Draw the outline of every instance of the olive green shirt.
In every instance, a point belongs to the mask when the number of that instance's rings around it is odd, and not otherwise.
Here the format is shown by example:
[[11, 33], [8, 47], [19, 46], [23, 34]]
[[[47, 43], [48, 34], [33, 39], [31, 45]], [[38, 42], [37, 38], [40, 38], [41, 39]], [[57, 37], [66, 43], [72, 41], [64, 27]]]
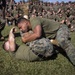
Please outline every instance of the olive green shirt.
[[12, 10], [13, 17], [16, 17], [14, 16], [18, 15], [18, 10]]
[[42, 37], [53, 38], [56, 36], [56, 33], [59, 28], [60, 24], [60, 23], [53, 20], [43, 18], [37, 17], [33, 18], [30, 18], [30, 20], [32, 27], [32, 31], [37, 25], [41, 25], [42, 29]]

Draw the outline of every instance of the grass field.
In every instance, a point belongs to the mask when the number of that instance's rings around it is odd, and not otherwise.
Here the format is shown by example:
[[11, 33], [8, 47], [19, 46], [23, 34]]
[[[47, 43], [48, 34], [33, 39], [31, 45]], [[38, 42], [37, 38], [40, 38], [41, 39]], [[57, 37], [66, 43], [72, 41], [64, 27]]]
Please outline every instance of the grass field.
[[[34, 62], [27, 62], [22, 60], [18, 60], [12, 57], [10, 57], [10, 55], [5, 51], [4, 51], [2, 47], [3, 41], [0, 41], [0, 75], [75, 75], [75, 68], [68, 60], [68, 59], [61, 54], [59, 53], [55, 59], [51, 60]], [[4, 30], [3, 29], [2, 33], [5, 38], [6, 40], [8, 35], [10, 29], [11, 29], [12, 26], [6, 26]], [[20, 37], [18, 33], [19, 32], [16, 33], [18, 37], [16, 37], [16, 41], [19, 45], [22, 44]], [[75, 47], [75, 32], [71, 33], [72, 40], [71, 38], [71, 40]]]

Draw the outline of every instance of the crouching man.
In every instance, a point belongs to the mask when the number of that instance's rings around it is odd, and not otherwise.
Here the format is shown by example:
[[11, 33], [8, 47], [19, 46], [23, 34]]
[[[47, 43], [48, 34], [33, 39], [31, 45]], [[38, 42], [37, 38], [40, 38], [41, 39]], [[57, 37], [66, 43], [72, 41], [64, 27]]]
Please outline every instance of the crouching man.
[[[18, 59], [20, 59], [28, 61], [44, 60], [45, 59], [52, 56], [54, 51], [53, 52], [53, 47], [49, 40], [49, 39], [44, 38], [40, 38], [36, 40], [22, 44], [21, 46], [18, 46], [15, 41], [15, 34], [14, 34], [16, 30], [14, 27], [10, 30], [8, 40], [4, 42], [3, 47], [6, 51], [8, 51], [10, 55]], [[24, 33], [21, 31], [20, 30], [21, 38], [25, 37], [24, 38], [28, 36], [28, 34], [27, 36], [28, 32], [26, 33]], [[32, 34], [31, 32], [30, 34]]]

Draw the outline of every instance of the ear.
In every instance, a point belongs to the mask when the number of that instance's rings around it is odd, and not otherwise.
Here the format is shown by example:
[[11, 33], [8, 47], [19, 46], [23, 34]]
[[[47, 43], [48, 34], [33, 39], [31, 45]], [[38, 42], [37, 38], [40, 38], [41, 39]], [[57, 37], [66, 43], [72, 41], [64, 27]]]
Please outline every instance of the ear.
[[25, 21], [26, 26], [28, 23], [28, 21]]

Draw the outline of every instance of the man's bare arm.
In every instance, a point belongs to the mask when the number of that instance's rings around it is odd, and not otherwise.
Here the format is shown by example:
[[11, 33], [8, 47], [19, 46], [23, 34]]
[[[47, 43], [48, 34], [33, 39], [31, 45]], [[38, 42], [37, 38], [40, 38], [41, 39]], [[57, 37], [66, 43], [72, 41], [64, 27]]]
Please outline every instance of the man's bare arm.
[[33, 31], [33, 33], [25, 33], [27, 34], [23, 36], [22, 39], [22, 40], [24, 43], [29, 42], [41, 37], [42, 30], [40, 25], [37, 25]]
[[9, 43], [9, 47], [10, 51], [15, 51], [16, 47], [15, 40], [14, 32], [14, 28], [12, 28], [9, 33], [9, 38], [8, 39]]

